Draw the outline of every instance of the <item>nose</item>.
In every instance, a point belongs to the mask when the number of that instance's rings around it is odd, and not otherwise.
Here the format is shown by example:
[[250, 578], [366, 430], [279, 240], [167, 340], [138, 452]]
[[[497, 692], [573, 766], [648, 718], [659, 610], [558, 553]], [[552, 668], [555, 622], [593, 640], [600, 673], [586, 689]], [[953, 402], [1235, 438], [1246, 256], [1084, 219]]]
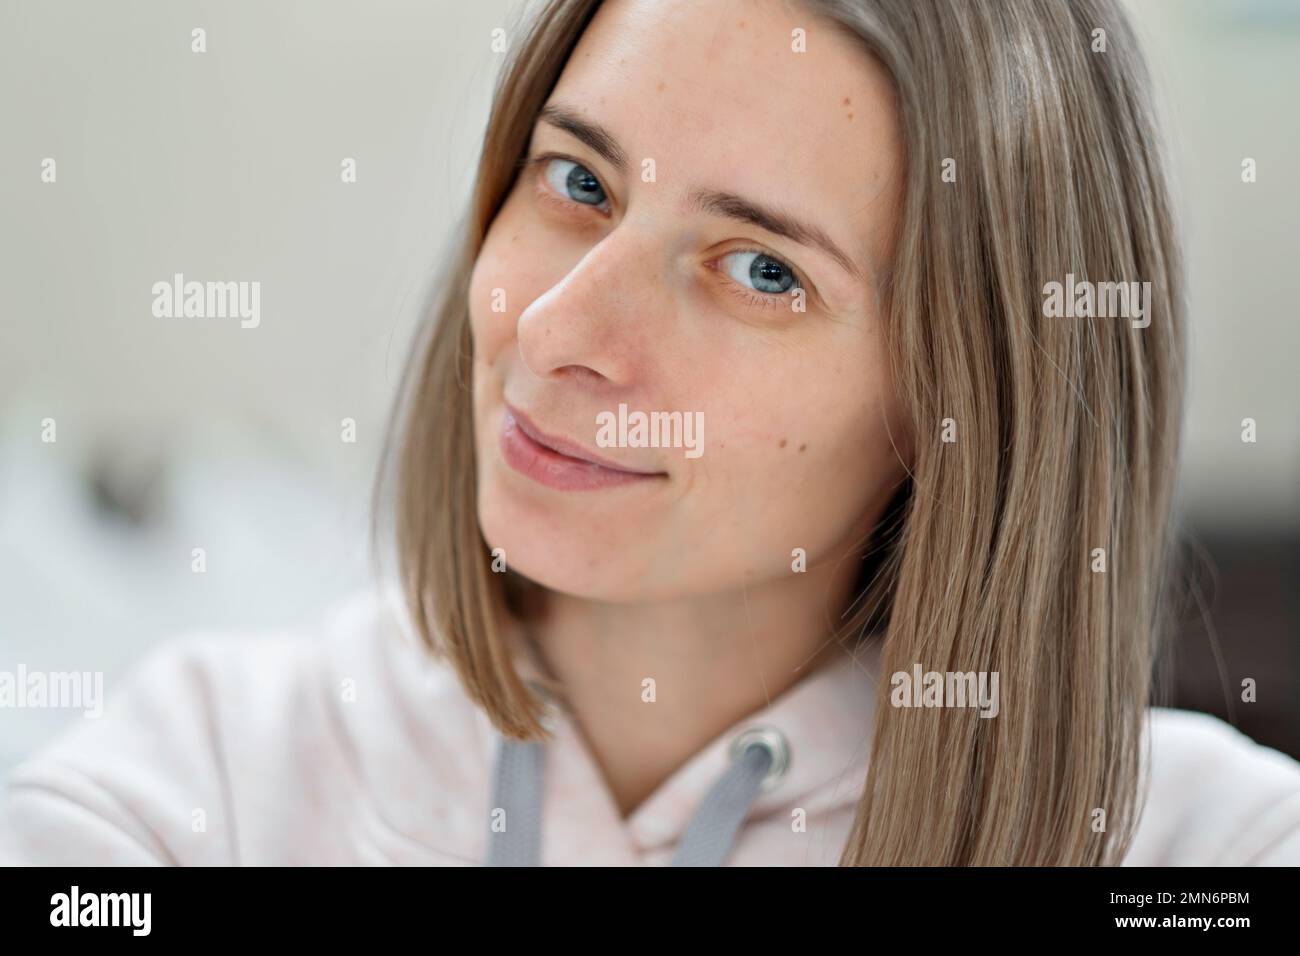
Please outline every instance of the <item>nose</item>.
[[569, 378], [602, 385], [630, 386], [650, 355], [656, 321], [672, 305], [662, 280], [662, 247], [647, 230], [630, 227], [625, 221], [595, 244], [554, 286], [531, 303], [521, 314], [517, 323], [518, 348], [524, 364], [541, 379]]

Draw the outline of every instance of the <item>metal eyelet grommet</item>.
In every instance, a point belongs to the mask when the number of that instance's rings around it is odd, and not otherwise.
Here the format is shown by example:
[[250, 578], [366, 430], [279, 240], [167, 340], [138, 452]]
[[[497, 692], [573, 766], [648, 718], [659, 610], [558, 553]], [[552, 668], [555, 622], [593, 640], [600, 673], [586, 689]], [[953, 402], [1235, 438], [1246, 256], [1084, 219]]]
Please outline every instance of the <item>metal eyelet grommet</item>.
[[742, 732], [734, 738], [729, 749], [729, 755], [732, 760], [738, 759], [749, 746], [757, 744], [766, 748], [772, 756], [772, 762], [770, 768], [760, 784], [760, 789], [768, 790], [774, 787], [789, 767], [790, 759], [790, 747], [784, 735], [775, 727], [755, 727]]

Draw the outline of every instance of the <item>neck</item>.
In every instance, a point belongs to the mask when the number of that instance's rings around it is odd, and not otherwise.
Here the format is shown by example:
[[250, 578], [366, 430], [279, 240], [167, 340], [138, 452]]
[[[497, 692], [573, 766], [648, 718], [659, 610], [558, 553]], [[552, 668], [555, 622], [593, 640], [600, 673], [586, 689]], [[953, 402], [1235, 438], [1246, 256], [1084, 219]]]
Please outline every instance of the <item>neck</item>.
[[567, 707], [607, 781], [621, 814], [626, 817], [692, 756], [736, 722], [765, 707], [809, 673], [835, 660], [842, 652], [832, 633], [841, 609], [847, 605], [860, 563], [850, 558], [729, 593], [650, 603], [607, 603], [547, 591], [540, 613], [526, 624], [546, 669], [562, 684]]

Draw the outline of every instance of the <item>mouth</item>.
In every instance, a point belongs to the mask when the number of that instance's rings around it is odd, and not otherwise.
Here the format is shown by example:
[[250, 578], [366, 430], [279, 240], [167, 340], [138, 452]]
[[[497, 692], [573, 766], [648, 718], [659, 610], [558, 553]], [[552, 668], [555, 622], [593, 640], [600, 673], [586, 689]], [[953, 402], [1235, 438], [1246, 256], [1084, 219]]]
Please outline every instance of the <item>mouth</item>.
[[521, 412], [505, 403], [499, 443], [504, 460], [510, 467], [541, 484], [559, 490], [572, 491], [591, 490], [667, 479], [667, 472], [634, 470], [601, 457], [570, 440], [543, 432]]

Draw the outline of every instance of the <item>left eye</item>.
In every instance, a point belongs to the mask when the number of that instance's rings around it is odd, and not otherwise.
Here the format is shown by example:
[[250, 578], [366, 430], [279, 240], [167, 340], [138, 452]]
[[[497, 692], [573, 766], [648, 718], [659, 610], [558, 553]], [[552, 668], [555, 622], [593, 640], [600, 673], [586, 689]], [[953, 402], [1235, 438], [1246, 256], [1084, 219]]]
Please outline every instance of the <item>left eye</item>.
[[544, 174], [550, 186], [560, 195], [574, 202], [596, 206], [603, 204], [608, 199], [596, 176], [584, 167], [574, 162], [559, 158], [553, 158], [546, 162]]
[[798, 284], [797, 277], [791, 268], [781, 261], [763, 253], [751, 251], [730, 253], [718, 260], [723, 272], [742, 285], [749, 284], [755, 291], [777, 295], [787, 292]]

